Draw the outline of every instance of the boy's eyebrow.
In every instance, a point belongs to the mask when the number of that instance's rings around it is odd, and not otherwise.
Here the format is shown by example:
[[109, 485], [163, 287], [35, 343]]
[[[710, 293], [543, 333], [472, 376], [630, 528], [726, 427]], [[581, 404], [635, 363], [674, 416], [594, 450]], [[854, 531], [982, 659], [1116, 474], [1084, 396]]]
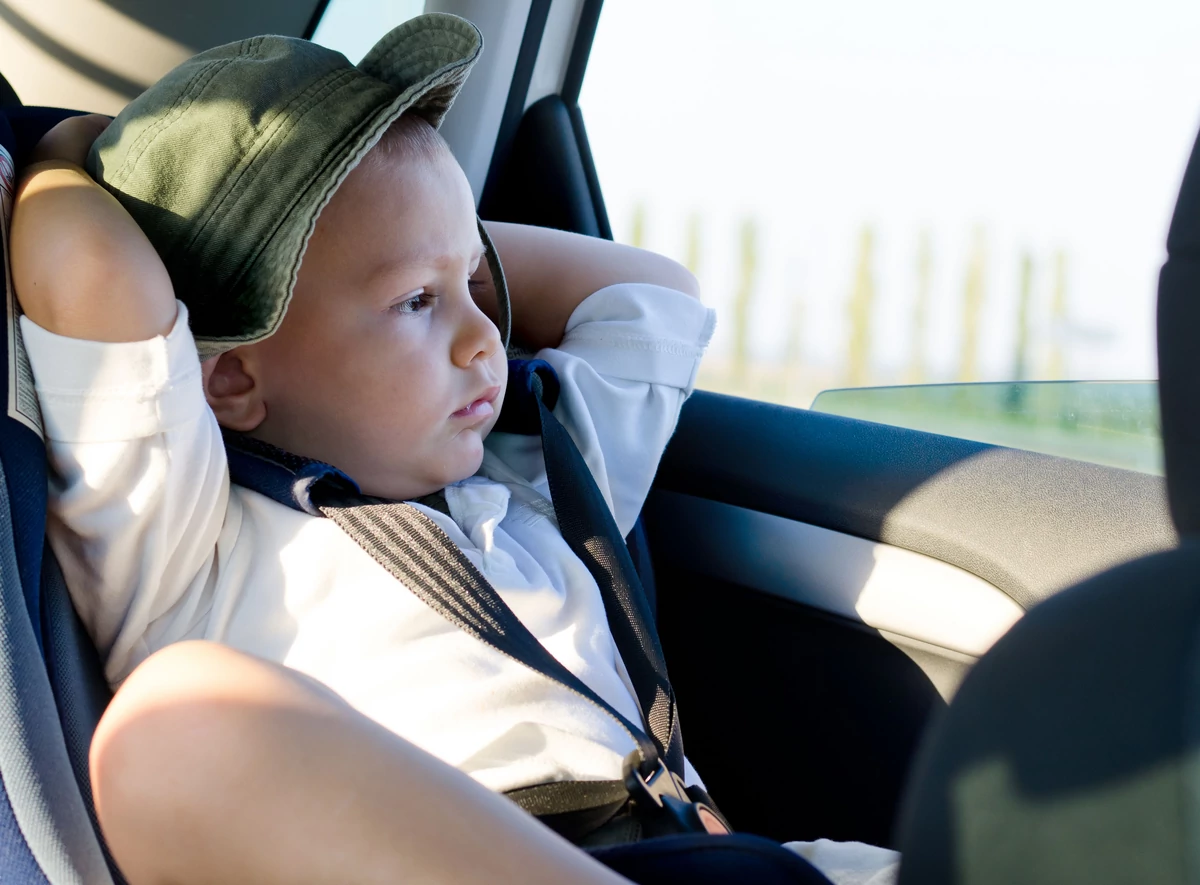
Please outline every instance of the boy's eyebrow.
[[[457, 256], [450, 253], [443, 253], [426, 250], [415, 250], [399, 254], [380, 263], [369, 276], [374, 277], [383, 276], [414, 265], [425, 266], [439, 266], [453, 263]], [[476, 260], [476, 255], [480, 261], [488, 252], [481, 240], [475, 244], [475, 248], [470, 256], [472, 263]]]

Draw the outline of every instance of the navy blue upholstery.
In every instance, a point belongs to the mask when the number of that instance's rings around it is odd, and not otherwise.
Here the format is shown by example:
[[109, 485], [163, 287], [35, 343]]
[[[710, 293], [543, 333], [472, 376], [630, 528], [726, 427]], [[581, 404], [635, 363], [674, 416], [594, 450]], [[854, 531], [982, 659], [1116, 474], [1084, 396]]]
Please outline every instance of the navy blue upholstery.
[[[5, 465], [8, 496], [13, 513], [15, 552], [30, 619], [39, 642], [41, 635], [40, 611], [38, 602], [46, 504], [46, 458], [43, 444], [37, 434], [20, 422], [8, 417], [6, 408], [4, 417], [0, 419], [0, 461]], [[23, 108], [11, 108], [0, 112], [0, 142], [14, 159], [19, 170], [26, 150], [26, 142], [32, 133], [29, 119], [38, 114]], [[7, 337], [0, 341], [0, 366], [4, 383], [0, 388], [7, 402], [9, 359]]]
[[[7, 785], [4, 781], [4, 772], [0, 769], [0, 879], [26, 885], [38, 885], [49, 882], [34, 857], [22, 833], [9, 798]], [[0, 112], [0, 145], [11, 155], [16, 151], [16, 139], [8, 120]], [[9, 435], [11, 421], [0, 420], [0, 452], [3, 448], [2, 438]], [[9, 617], [20, 616], [22, 612], [6, 613]], [[6, 349], [6, 344], [0, 341], [0, 348]], [[36, 474], [37, 463], [31, 465]], [[6, 648], [0, 654], [7, 654]], [[32, 622], [29, 627], [36, 628]], [[1, 454], [0, 460], [6, 460]]]
[[0, 877], [5, 882], [11, 882], [15, 885], [49, 885], [49, 881], [34, 857], [17, 821], [9, 799], [6, 785], [0, 780]]

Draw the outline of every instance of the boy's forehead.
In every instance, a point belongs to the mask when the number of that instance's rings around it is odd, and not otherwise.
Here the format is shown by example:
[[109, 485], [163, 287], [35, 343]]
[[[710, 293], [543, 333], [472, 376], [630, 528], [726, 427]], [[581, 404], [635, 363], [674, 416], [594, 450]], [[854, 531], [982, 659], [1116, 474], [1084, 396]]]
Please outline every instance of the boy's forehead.
[[330, 222], [343, 229], [346, 236], [367, 236], [388, 251], [390, 260], [410, 264], [437, 264], [457, 259], [478, 257], [483, 251], [483, 243], [477, 226], [474, 200], [464, 174], [449, 150], [435, 154], [415, 154], [410, 151], [398, 151], [363, 164], [343, 185], [335, 195], [328, 214]]
[[444, 271], [477, 264], [485, 250], [468, 184], [451, 156], [429, 160], [393, 157], [360, 168], [344, 182], [317, 222], [317, 234], [302, 263], [322, 265], [336, 275], [370, 282], [419, 270]]

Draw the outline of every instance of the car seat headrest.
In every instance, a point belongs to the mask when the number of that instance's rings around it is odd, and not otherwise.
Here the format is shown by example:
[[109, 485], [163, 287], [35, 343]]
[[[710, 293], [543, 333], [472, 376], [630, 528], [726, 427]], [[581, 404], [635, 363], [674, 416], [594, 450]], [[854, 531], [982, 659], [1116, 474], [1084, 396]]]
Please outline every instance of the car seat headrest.
[[1167, 242], [1168, 259], [1160, 274], [1157, 315], [1159, 382], [1162, 429], [1168, 492], [1172, 516], [1181, 535], [1200, 535], [1200, 408], [1200, 348], [1196, 345], [1200, 331], [1200, 143], [1198, 139], [1189, 160], [1172, 220]]
[[1200, 806], [1200, 717], [1195, 699], [1200, 649], [1200, 595], [1196, 591], [1200, 544], [1186, 541], [1180, 548], [1128, 563], [1070, 588], [1031, 609], [971, 670], [947, 711], [926, 737], [911, 776], [898, 838], [903, 857], [898, 885], [1033, 885], [1153, 883], [1157, 885], [1196, 885], [1195, 869], [1189, 869]]

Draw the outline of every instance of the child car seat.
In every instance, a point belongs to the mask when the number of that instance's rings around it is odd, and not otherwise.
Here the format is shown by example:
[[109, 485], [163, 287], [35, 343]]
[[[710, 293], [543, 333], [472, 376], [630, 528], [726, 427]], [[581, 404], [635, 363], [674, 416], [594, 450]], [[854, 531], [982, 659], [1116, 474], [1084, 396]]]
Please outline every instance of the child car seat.
[[[0, 421], [0, 717], [0, 880], [25, 885], [60, 885], [124, 883], [100, 836], [90, 792], [88, 752], [92, 734], [110, 698], [99, 658], [71, 604], [61, 570], [45, 543], [47, 463], [36, 416], [22, 416], [22, 409], [36, 411], [36, 400], [20, 379], [28, 370], [14, 347], [15, 302], [8, 285], [8, 333], [0, 342], [0, 387], [11, 395]], [[828, 881], [797, 856], [760, 837], [690, 835], [604, 849], [596, 854], [608, 865], [641, 883], [671, 882], [682, 876], [698, 883], [727, 882], [751, 872], [754, 881], [820, 885]], [[14, 96], [8, 105], [0, 92], [0, 145], [7, 156], [7, 181], [12, 182], [36, 141], [58, 121], [78, 112], [20, 106]], [[639, 525], [627, 540], [653, 612], [653, 586], [644, 531]]]
[[[115, 877], [96, 830], [86, 766], [88, 742], [109, 695], [96, 654], [73, 611], [57, 564], [45, 549], [46, 455], [34, 421], [21, 420], [20, 386], [16, 382], [17, 355], [12, 350], [13, 303], [7, 304], [9, 334], [0, 338], [0, 387], [7, 396], [5, 413], [0, 417], [0, 734], [0, 879], [20, 885], [115, 882]], [[7, 82], [0, 83], [0, 116], [1, 178], [12, 186], [14, 162], [18, 169], [32, 146], [48, 128], [71, 112], [21, 107]], [[7, 226], [2, 231], [6, 246]]]
[[1168, 260], [1161, 273], [1158, 294], [1158, 336], [1161, 410], [1168, 493], [1173, 519], [1183, 539], [1178, 549], [1136, 560], [1084, 582], [1035, 607], [979, 661], [921, 751], [902, 816], [900, 845], [903, 855], [900, 885], [998, 885], [1016, 882], [1044, 885], [1143, 883], [1178, 885], [1200, 883], [1200, 414], [1200, 356], [1195, 343], [1200, 330], [1200, 140], [1187, 167], [1168, 238]]

